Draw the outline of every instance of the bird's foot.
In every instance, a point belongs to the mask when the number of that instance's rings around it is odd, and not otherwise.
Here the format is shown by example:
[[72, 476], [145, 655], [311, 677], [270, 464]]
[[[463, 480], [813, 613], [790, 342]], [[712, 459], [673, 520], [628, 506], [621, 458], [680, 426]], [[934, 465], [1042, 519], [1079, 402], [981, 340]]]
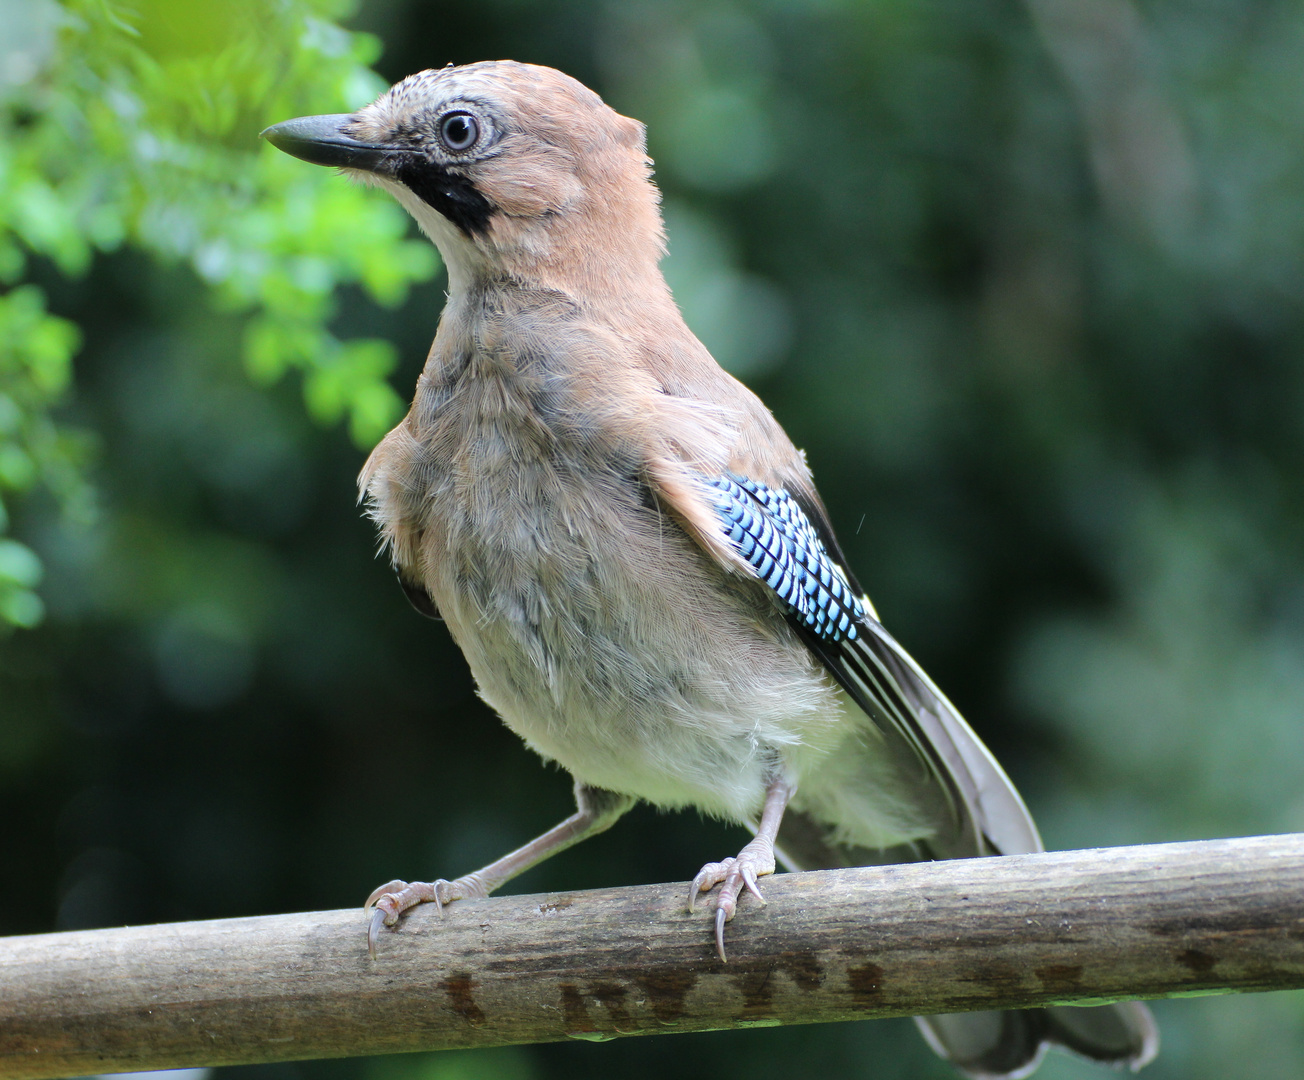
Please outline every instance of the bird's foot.
[[407, 882], [397, 879], [375, 889], [364, 904], [364, 912], [374, 907], [368, 931], [368, 947], [370, 956], [375, 959], [378, 937], [382, 927], [395, 927], [403, 913], [423, 903], [433, 903], [442, 917], [442, 908], [451, 901], [473, 897], [482, 897], [488, 894], [473, 875], [453, 880], [439, 879], [433, 882]]
[[699, 893], [708, 892], [718, 883], [722, 886], [716, 903], [715, 936], [717, 952], [722, 962], [727, 962], [724, 941], [724, 926], [734, 917], [739, 897], [744, 889], [752, 893], [763, 906], [766, 902], [758, 887], [757, 878], [775, 872], [775, 855], [772, 843], [764, 837], [758, 836], [748, 843], [737, 856], [704, 865], [690, 884], [688, 910], [692, 913]]

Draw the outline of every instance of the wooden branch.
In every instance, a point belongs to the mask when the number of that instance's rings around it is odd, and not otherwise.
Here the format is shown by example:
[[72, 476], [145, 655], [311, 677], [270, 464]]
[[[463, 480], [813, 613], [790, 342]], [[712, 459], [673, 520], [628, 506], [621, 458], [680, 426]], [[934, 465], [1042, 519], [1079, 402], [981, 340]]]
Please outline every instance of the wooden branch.
[[441, 917], [425, 906], [381, 939], [377, 960], [368, 959], [363, 912], [353, 910], [0, 938], [0, 1078], [29, 1078], [296, 1059], [864, 1018], [1002, 1007], [1304, 987], [1304, 834], [781, 875], [762, 882], [769, 907], [744, 900], [728, 932], [729, 964], [720, 964], [711, 947], [711, 903], [686, 914], [686, 883], [458, 902]]

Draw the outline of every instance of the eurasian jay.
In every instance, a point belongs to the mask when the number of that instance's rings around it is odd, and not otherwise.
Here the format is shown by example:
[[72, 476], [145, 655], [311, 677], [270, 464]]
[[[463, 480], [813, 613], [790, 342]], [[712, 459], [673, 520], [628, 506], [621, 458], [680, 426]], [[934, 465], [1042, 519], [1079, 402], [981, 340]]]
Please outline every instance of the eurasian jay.
[[[781, 862], [794, 869], [1041, 851], [1039, 834], [1012, 783], [964, 720], [883, 626], [842, 555], [803, 455], [757, 397], [720, 367], [685, 324], [658, 267], [666, 244], [641, 123], [617, 114], [582, 84], [551, 68], [492, 61], [413, 74], [357, 113], [290, 119], [263, 132], [276, 147], [312, 163], [337, 167], [391, 192], [439, 248], [448, 272], [448, 298], [409, 414], [372, 452], [359, 479], [405, 592], [421, 612], [442, 618], [466, 657], [483, 697], [530, 747], [574, 776], [577, 812], [524, 847], [454, 881], [391, 882], [374, 891], [369, 943], [414, 905], [485, 896], [539, 861], [611, 825], [638, 800], [699, 811], [752, 827], [756, 835], [736, 856], [704, 865], [690, 884], [687, 904], [719, 885], [714, 932], [719, 958], [740, 897]], [[1026, 1075], [1052, 1041], [1101, 1061], [1136, 1069], [1154, 1057], [1158, 1036], [1143, 1004], [920, 1017], [929, 1044], [973, 1077]]]

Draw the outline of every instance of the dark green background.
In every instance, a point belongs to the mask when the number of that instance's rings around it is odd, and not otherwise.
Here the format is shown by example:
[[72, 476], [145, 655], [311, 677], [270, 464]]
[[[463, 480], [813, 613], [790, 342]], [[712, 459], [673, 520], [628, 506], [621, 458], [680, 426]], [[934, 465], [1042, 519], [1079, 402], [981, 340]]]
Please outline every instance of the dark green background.
[[[1054, 849], [1304, 830], [1304, 48], [1304, 10], [1297, 2], [1072, 0], [700, 0], [683, 3], [375, 0], [344, 22], [384, 40], [377, 68], [387, 82], [424, 67], [504, 57], [561, 67], [646, 124], [671, 231], [667, 269], [689, 321], [722, 360], [762, 395], [809, 457], [846, 551], [888, 625], [956, 702], [1015, 778]], [[477, 700], [461, 658], [441, 627], [410, 611], [353, 500], [363, 453], [342, 430], [309, 421], [296, 379], [255, 387], [240, 366], [243, 314], [214, 305], [195, 272], [128, 246], [73, 279], [36, 257], [28, 273], [85, 335], [65, 419], [95, 434], [99, 519], [73, 528], [39, 493], [16, 507], [14, 532], [46, 560], [46, 622], [0, 640], [0, 934], [354, 906], [381, 880], [463, 874], [556, 821], [570, 809], [568, 777], [538, 761]], [[905, 1021], [227, 1070], [232, 1077], [432, 1080], [609, 1077], [947, 1077]], [[1304, 998], [1295, 993], [1159, 1003], [1165, 1048], [1150, 1078], [1297, 1078], [1304, 1074]], [[513, 882], [515, 892], [680, 879], [744, 841], [735, 829], [642, 807], [613, 831]], [[356, 288], [342, 292], [331, 329], [342, 338], [388, 336], [402, 357], [392, 385], [408, 396], [443, 302], [439, 276], [390, 311]], [[1047, 1080], [1108, 1075], [1059, 1056], [1042, 1067]], [[238, 150], [253, 154], [256, 128], [285, 116], [251, 116]], [[239, 14], [219, 3], [198, 8], [220, 22]]]

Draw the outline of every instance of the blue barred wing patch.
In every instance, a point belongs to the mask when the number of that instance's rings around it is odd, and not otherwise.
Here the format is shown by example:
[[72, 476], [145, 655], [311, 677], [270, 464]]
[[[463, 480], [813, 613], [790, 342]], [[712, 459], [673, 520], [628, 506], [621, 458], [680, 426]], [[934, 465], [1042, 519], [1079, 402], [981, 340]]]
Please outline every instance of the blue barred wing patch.
[[842, 568], [831, 558], [806, 514], [786, 492], [732, 474], [707, 481], [715, 490], [715, 507], [730, 544], [775, 594], [788, 614], [823, 641], [832, 643], [855, 640], [866, 609], [852, 589]]
[[791, 622], [809, 633], [808, 646], [848, 695], [883, 733], [899, 737], [920, 765], [919, 807], [926, 806], [936, 794], [936, 832], [918, 842], [929, 859], [1042, 850], [1036, 829], [1015, 788], [972, 730], [918, 666], [873, 617], [867, 600], [857, 596], [837, 558], [829, 554], [813, 521], [786, 492], [731, 474], [708, 481], [724, 537], [769, 588]]

